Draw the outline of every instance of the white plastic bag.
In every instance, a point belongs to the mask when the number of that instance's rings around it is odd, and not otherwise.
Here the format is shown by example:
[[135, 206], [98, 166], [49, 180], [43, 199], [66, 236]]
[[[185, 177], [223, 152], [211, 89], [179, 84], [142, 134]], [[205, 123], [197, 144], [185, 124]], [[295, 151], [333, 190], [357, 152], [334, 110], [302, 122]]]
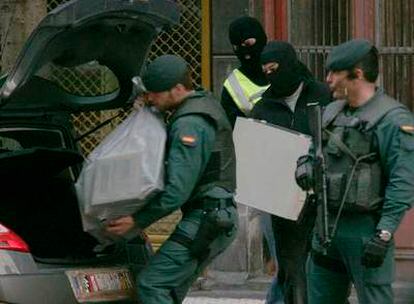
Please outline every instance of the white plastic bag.
[[166, 132], [164, 123], [158, 114], [148, 107], [144, 107], [139, 111], [134, 111], [97, 146], [88, 157], [83, 166], [81, 173], [75, 186], [83, 222], [84, 230], [95, 236], [101, 243], [105, 243], [108, 238], [102, 230], [102, 222], [119, 217], [132, 214], [144, 206], [149, 197], [162, 190], [164, 185], [164, 159], [166, 139]]

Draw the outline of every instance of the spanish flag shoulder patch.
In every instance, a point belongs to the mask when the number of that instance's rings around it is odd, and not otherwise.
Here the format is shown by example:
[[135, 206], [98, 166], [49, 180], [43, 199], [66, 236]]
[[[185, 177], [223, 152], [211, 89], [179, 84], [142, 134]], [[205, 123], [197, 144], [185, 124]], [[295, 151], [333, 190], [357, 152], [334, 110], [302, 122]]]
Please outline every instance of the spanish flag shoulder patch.
[[407, 133], [411, 133], [410, 134], [414, 133], [414, 126], [412, 125], [402, 125], [401, 124], [400, 129], [403, 131]]
[[197, 142], [197, 140], [195, 136], [189, 135], [183, 135], [185, 136], [181, 136], [181, 140], [182, 144], [186, 145], [187, 146], [192, 146], [190, 147], [196, 146]]

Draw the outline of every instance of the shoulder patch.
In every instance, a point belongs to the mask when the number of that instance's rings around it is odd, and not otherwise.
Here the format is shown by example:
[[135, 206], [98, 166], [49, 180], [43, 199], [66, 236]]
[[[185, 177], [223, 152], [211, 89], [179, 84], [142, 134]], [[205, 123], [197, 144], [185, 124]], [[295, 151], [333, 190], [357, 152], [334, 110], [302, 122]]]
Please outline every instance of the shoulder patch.
[[401, 125], [400, 128], [403, 132], [411, 134], [414, 134], [414, 126], [412, 125]]
[[193, 147], [197, 145], [197, 138], [195, 136], [191, 135], [184, 135], [182, 136], [181, 137], [181, 141], [184, 145]]

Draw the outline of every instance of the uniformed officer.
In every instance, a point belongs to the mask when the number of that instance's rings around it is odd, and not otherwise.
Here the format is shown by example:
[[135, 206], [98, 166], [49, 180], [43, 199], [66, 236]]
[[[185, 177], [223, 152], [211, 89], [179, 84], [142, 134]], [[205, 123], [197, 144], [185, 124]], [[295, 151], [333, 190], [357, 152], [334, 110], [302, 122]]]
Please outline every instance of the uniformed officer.
[[[315, 238], [313, 246], [314, 250], [308, 264], [309, 304], [344, 303], [349, 292], [351, 282], [355, 285], [359, 303], [370, 304], [393, 303], [393, 295], [391, 286], [394, 276], [394, 247], [393, 236], [406, 212], [412, 205], [414, 198], [414, 121], [413, 116], [406, 107], [387, 95], [375, 85], [378, 74], [378, 51], [369, 41], [358, 39], [349, 41], [334, 48], [328, 57], [326, 66], [328, 70], [327, 81], [336, 101], [327, 106], [322, 119], [324, 138], [323, 148], [327, 169], [327, 191], [330, 228], [333, 238], [326, 255], [322, 254]], [[307, 190], [312, 181], [300, 178], [297, 183]]]
[[137, 284], [138, 297], [141, 302], [147, 304], [181, 303], [191, 285], [211, 260], [228, 247], [235, 237], [238, 217], [233, 198], [235, 187], [235, 155], [232, 137], [232, 129], [220, 104], [207, 91], [194, 91], [188, 65], [183, 58], [172, 55], [163, 55], [150, 63], [143, 76], [143, 82], [147, 90], [147, 102], [168, 115], [168, 144], [165, 189], [142, 209], [133, 216], [124, 217], [110, 222], [107, 231], [121, 235], [135, 227], [143, 229], [159, 219], [181, 208], [183, 216], [172, 235], [162, 246], [138, 277]]

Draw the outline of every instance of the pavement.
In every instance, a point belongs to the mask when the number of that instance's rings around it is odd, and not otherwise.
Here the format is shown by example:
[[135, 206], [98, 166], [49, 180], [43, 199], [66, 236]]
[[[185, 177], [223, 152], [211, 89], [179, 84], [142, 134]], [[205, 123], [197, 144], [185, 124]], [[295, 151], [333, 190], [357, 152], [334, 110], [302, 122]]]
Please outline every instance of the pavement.
[[189, 297], [184, 300], [183, 304], [263, 304], [266, 302], [263, 300], [259, 300], [244, 298], [240, 298], [234, 299], [230, 298], [221, 298], [201, 297]]
[[[266, 291], [271, 281], [271, 277], [267, 276], [261, 276], [247, 280], [245, 283], [235, 285], [217, 284], [210, 282], [207, 280], [201, 280], [196, 284], [194, 286], [183, 303], [186, 304], [265, 304]], [[396, 282], [393, 286], [394, 290], [395, 300], [394, 304], [414, 304], [414, 282]], [[365, 304], [363, 303], [358, 303], [355, 292], [353, 291], [349, 300], [351, 304]]]
[[271, 280], [270, 276], [263, 276], [257, 278], [248, 280], [242, 284], [236, 284], [230, 285], [216, 282], [203, 278], [201, 278], [194, 284], [192, 289], [182, 304], [265, 304], [266, 291], [267, 287]]

